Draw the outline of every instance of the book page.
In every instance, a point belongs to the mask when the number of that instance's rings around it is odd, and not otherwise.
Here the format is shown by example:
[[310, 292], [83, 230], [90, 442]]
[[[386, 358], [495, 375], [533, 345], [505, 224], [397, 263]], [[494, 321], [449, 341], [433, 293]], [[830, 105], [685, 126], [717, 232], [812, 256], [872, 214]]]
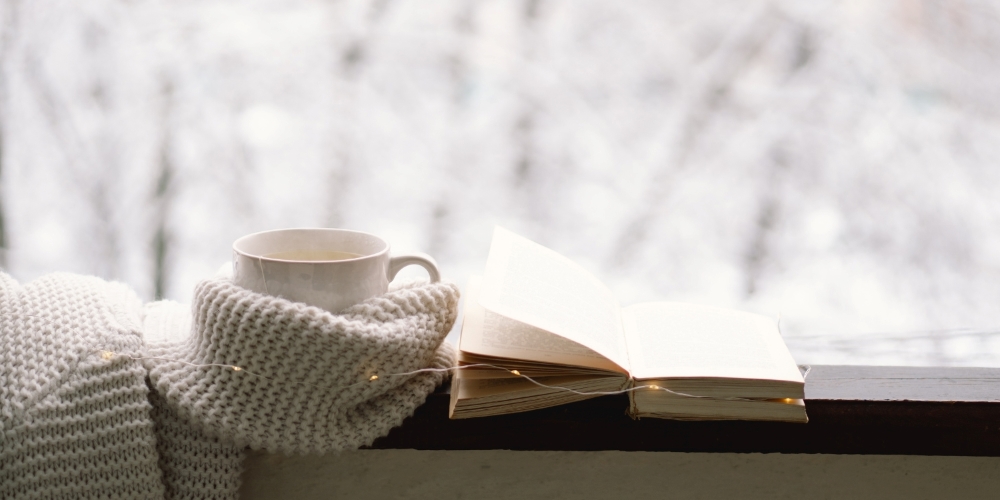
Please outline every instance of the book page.
[[622, 311], [633, 375], [637, 379], [680, 377], [723, 377], [803, 382], [800, 372], [780, 336], [776, 323], [766, 316], [720, 308], [681, 303], [655, 302], [626, 307]]
[[553, 388], [541, 387], [522, 378], [470, 380], [457, 377], [452, 379], [449, 419], [480, 417], [514, 413], [561, 405], [599, 396], [595, 394], [579, 394], [620, 390], [627, 381], [627, 376], [619, 375], [598, 377], [590, 376], [546, 377], [539, 381]]
[[459, 344], [459, 348], [462, 352], [485, 356], [576, 366], [619, 372], [625, 371], [603, 356], [584, 346], [565, 338], [500, 315], [486, 309], [478, 303], [482, 286], [482, 277], [474, 276], [466, 288], [462, 330]]
[[506, 317], [558, 335], [584, 346], [602, 355], [624, 369], [628, 370], [628, 361], [618, 302], [607, 287], [577, 264], [553, 251], [497, 226], [494, 232], [479, 303], [486, 309]]

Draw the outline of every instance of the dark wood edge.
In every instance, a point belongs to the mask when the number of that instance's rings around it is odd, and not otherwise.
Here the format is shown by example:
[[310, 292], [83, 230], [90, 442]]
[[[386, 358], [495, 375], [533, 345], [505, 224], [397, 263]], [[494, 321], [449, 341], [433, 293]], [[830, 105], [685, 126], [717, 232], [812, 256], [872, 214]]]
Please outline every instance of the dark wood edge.
[[589, 451], [621, 450], [628, 451], [874, 454], [1000, 456], [1000, 369], [973, 369], [813, 366], [806, 380], [806, 406], [809, 424], [739, 421], [694, 422], [646, 418], [634, 421], [624, 414], [628, 405], [627, 396], [608, 396], [526, 413], [450, 421], [447, 416], [449, 394], [445, 388], [433, 394], [404, 424], [373, 443], [374, 449]]

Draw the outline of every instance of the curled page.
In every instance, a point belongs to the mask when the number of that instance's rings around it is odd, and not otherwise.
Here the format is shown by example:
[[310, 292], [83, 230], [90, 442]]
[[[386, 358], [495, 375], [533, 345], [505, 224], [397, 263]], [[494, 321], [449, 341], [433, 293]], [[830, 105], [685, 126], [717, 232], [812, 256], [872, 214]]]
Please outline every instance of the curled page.
[[627, 371], [629, 367], [618, 302], [606, 286], [577, 264], [555, 252], [497, 226], [494, 233], [479, 303], [486, 309], [509, 318], [558, 335], [593, 350]]
[[464, 352], [478, 355], [495, 357], [619, 372], [623, 372], [622, 368], [598, 353], [580, 344], [563, 337], [485, 309], [478, 303], [482, 286], [482, 278], [474, 275], [466, 288], [464, 318], [459, 348]]

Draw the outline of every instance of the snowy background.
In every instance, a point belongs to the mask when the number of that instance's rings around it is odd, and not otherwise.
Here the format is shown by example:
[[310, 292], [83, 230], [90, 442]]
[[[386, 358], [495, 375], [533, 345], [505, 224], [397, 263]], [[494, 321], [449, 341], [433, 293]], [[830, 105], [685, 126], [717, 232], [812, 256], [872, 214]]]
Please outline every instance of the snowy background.
[[265, 229], [308, 226], [346, 227], [380, 234], [400, 250], [424, 250], [438, 259], [445, 277], [461, 284], [483, 268], [493, 224], [500, 224], [577, 260], [612, 287], [624, 304], [650, 300], [687, 300], [780, 315], [786, 341], [801, 363], [839, 363], [1000, 366], [1000, 71], [1000, 4], [976, 0], [702, 2], [650, 0], [319, 1], [315, 0], [2, 0], [0, 49], [0, 264], [22, 282], [54, 270], [87, 273], [127, 282], [146, 299], [190, 300], [194, 284], [229, 260], [232, 240]]

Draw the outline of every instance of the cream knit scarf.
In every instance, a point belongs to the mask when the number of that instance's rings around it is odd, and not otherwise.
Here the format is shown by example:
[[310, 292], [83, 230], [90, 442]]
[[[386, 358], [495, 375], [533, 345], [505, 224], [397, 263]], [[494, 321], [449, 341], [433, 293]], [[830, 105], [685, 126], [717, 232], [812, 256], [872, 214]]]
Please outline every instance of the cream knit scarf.
[[[244, 290], [221, 276], [198, 284], [192, 310], [169, 301], [144, 305], [125, 286], [92, 278], [57, 273], [21, 286], [0, 272], [0, 498], [237, 498], [246, 447], [284, 453], [320, 453], [362, 447], [401, 423], [447, 375], [441, 371], [401, 376], [392, 375], [427, 368], [448, 368], [454, 364], [454, 349], [443, 341], [456, 319], [458, 290], [453, 283], [405, 284], [336, 315], [305, 305]], [[191, 331], [184, 342], [144, 342], [143, 338], [162, 338], [178, 331]]]

